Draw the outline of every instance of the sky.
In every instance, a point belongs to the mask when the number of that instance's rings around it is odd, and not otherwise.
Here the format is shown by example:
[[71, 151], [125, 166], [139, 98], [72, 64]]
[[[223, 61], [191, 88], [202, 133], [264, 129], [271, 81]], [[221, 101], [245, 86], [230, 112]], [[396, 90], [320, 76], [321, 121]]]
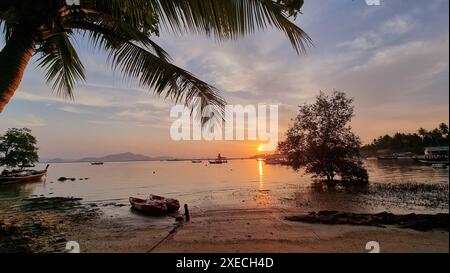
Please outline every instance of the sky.
[[[218, 43], [211, 39], [195, 35], [177, 36], [164, 32], [155, 40], [169, 52], [175, 64], [185, 69], [218, 88], [228, 104], [254, 105], [263, 104], [279, 104], [279, 132], [283, 134], [298, 111], [298, 105], [313, 102], [319, 92], [343, 91], [355, 99], [355, 116], [351, 124], [355, 133], [366, 143], [381, 135], [399, 132], [414, 132], [421, 127], [432, 129], [442, 122], [448, 122], [449, 108], [449, 0], [381, 0], [381, 6], [367, 6], [364, 0], [306, 0], [303, 13], [294, 21], [311, 36], [315, 45], [305, 56], [298, 56], [284, 35], [276, 30], [255, 33], [242, 39]], [[35, 57], [28, 67], [20, 87], [0, 117], [0, 135], [9, 127], [29, 127], [38, 140], [41, 158], [76, 158], [126, 152], [157, 156], [194, 157], [213, 156], [220, 152], [227, 156], [249, 156], [257, 153], [258, 141], [173, 141], [170, 137], [170, 127], [174, 119], [170, 118], [169, 112], [174, 103], [156, 96], [149, 90], [139, 88], [135, 82], [123, 80], [122, 76], [112, 71], [107, 64], [105, 54], [94, 50], [82, 37], [75, 37], [75, 45], [87, 70], [87, 81], [76, 87], [74, 102], [59, 97], [45, 84], [43, 71], [37, 67]], [[0, 39], [0, 49], [5, 45]]]

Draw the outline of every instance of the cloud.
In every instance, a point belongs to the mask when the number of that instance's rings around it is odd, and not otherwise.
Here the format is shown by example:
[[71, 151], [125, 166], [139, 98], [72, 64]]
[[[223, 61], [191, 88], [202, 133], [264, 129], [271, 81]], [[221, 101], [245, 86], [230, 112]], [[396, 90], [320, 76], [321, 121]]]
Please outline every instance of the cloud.
[[381, 31], [388, 34], [403, 34], [413, 30], [415, 28], [416, 24], [412, 18], [408, 15], [399, 15], [384, 22], [381, 27]]
[[382, 40], [380, 36], [374, 33], [370, 32], [361, 36], [355, 38], [355, 39], [338, 44], [338, 47], [347, 47], [353, 49], [362, 50], [366, 50], [378, 47], [382, 44]]
[[151, 118], [151, 114], [153, 114], [149, 111], [141, 110], [133, 110], [129, 109], [131, 110], [127, 110], [116, 113], [116, 116], [121, 117], [129, 118], [137, 120], [147, 120]]
[[58, 109], [64, 112], [78, 114], [87, 114], [91, 113], [91, 112], [84, 110], [71, 106], [64, 106]]
[[351, 40], [339, 43], [337, 47], [353, 49], [358, 50], [367, 50], [381, 47], [391, 38], [394, 36], [397, 40], [401, 34], [405, 34], [414, 30], [418, 25], [409, 15], [398, 15], [388, 19], [383, 22], [376, 27], [375, 30], [367, 31], [364, 33]]
[[0, 120], [6, 127], [24, 127], [28, 128], [41, 127], [47, 126], [47, 122], [45, 120], [34, 115], [29, 114], [25, 116], [17, 118], [8, 118]]

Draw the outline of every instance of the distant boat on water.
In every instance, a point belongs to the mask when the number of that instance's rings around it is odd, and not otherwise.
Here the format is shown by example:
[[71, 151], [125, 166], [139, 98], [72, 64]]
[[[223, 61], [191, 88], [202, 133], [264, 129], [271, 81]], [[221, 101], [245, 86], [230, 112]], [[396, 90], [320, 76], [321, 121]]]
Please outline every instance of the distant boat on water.
[[284, 163], [284, 161], [280, 159], [273, 158], [271, 159], [269, 158], [264, 160], [265, 164], [270, 165], [279, 165]]
[[209, 163], [212, 164], [221, 164], [228, 163], [228, 162], [225, 157], [222, 157], [221, 154], [218, 154], [218, 155], [217, 159], [213, 160], [209, 160]]
[[94, 165], [104, 165], [104, 163], [102, 162], [92, 162], [89, 164]]
[[429, 147], [425, 148], [424, 155], [422, 156], [414, 157], [414, 161], [415, 160], [421, 163], [431, 165], [444, 165], [448, 166], [449, 164], [449, 147], [447, 146], [443, 146], [441, 147]]
[[380, 155], [382, 156], [378, 156], [377, 159], [380, 160], [397, 160], [398, 158], [398, 156], [394, 155]]
[[191, 162], [196, 164], [201, 163], [202, 163], [202, 160], [192, 160]]

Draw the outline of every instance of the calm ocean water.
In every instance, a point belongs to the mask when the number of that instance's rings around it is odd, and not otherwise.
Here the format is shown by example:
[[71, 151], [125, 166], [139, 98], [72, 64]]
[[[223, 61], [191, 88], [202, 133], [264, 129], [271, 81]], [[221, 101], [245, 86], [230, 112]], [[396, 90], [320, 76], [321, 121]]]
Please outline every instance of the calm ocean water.
[[[0, 201], [4, 204], [13, 204], [23, 199], [42, 196], [49, 197], [72, 197], [83, 198], [83, 202], [104, 204], [104, 208], [112, 204], [127, 205], [129, 196], [144, 197], [151, 193], [177, 198], [183, 203], [187, 203], [194, 210], [229, 208], [278, 207], [294, 207], [306, 210], [325, 209], [337, 209], [368, 212], [387, 210], [395, 212], [431, 212], [441, 211], [448, 212], [448, 199], [440, 195], [442, 190], [448, 197], [448, 169], [435, 169], [406, 160], [388, 161], [366, 160], [365, 164], [369, 171], [371, 185], [378, 185], [376, 193], [353, 193], [323, 190], [314, 185], [310, 176], [283, 166], [267, 165], [263, 162], [255, 160], [236, 160], [222, 165], [196, 164], [189, 162], [131, 162], [109, 163], [99, 166], [92, 166], [88, 163], [51, 164], [46, 181], [20, 185], [0, 186]], [[417, 192], [417, 188], [411, 192], [399, 192], [383, 185], [401, 185], [405, 183], [416, 183], [422, 185], [429, 185], [439, 192]], [[76, 181], [59, 182], [58, 177], [76, 177]], [[127, 213], [128, 206], [121, 208], [111, 205], [123, 213]], [[45, 168], [44, 163], [36, 168]]]

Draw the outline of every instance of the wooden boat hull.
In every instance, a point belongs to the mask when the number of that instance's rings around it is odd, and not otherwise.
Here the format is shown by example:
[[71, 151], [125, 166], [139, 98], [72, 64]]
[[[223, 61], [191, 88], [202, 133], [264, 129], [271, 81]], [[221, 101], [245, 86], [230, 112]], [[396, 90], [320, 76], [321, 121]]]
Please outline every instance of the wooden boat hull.
[[129, 201], [133, 209], [137, 210], [143, 213], [151, 215], [163, 215], [167, 213], [168, 211], [167, 206], [162, 202], [152, 201], [154, 202], [148, 202], [148, 200], [146, 200], [138, 198], [131, 197], [130, 196]]
[[169, 212], [178, 211], [180, 207], [180, 204], [178, 200], [170, 198], [167, 198], [151, 194], [149, 197], [149, 200], [157, 201], [162, 202], [166, 205], [167, 209]]
[[27, 176], [18, 176], [4, 177], [0, 177], [0, 184], [10, 184], [26, 182], [35, 182], [41, 180], [47, 173], [47, 171], [46, 170], [35, 174]]
[[398, 157], [391, 156], [381, 157], [381, 156], [376, 158], [379, 160], [398, 160]]
[[449, 165], [449, 162], [448, 157], [434, 158], [428, 158], [423, 156], [421, 157], [414, 157], [413, 159], [418, 162], [423, 164], [432, 165], [436, 164], [441, 165]]
[[418, 159], [417, 161], [424, 164], [431, 165], [449, 165], [449, 161], [444, 161], [432, 160]]
[[209, 161], [209, 164], [217, 165], [218, 164], [225, 164], [228, 162], [225, 160], [217, 160], [213, 161]]

